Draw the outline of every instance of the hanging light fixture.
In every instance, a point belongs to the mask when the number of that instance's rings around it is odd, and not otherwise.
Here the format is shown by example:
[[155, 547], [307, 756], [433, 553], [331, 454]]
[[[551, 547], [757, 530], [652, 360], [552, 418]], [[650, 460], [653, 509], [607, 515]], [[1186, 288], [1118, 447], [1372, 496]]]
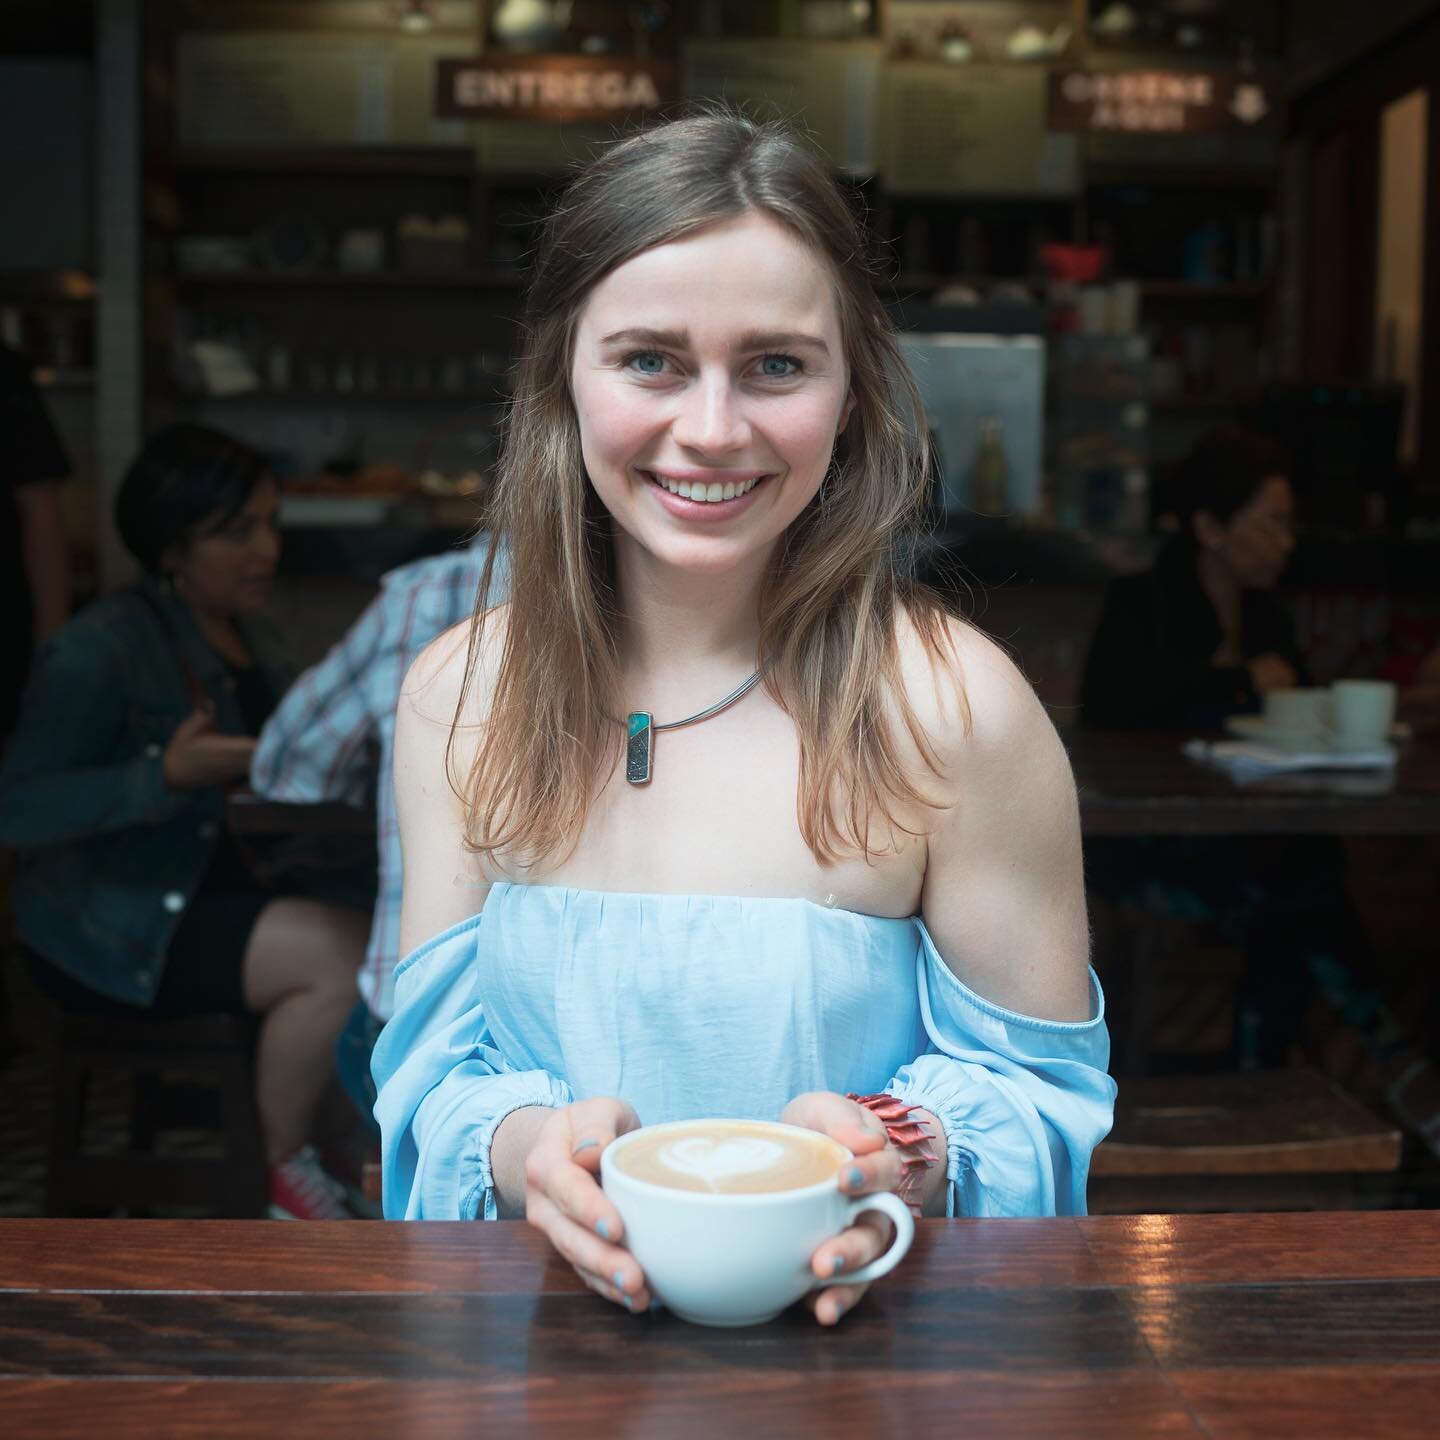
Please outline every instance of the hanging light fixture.
[[425, 33], [431, 30], [435, 23], [435, 0], [404, 0], [391, 8], [400, 30], [414, 34]]

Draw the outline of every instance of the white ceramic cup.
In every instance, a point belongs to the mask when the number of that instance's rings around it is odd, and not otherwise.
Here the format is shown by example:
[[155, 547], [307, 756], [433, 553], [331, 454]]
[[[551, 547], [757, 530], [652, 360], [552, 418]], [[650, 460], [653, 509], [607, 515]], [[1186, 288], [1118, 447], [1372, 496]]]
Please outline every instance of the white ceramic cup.
[[[838, 1283], [865, 1284], [890, 1272], [909, 1251], [915, 1227], [908, 1206], [891, 1192], [849, 1197], [839, 1189], [839, 1175], [852, 1153], [832, 1140], [841, 1162], [835, 1177], [803, 1188], [760, 1193], [720, 1194], [682, 1190], [638, 1179], [623, 1172], [615, 1162], [629, 1141], [666, 1129], [694, 1128], [696, 1120], [638, 1129], [613, 1141], [601, 1156], [602, 1186], [624, 1221], [626, 1245], [637, 1260], [655, 1297], [682, 1319], [704, 1325], [733, 1327], [766, 1323], [811, 1290]], [[893, 1222], [897, 1233], [885, 1253], [866, 1266], [831, 1279], [816, 1278], [810, 1263], [820, 1244], [844, 1231], [865, 1211], [880, 1211]], [[818, 1133], [792, 1126], [759, 1121], [769, 1128], [815, 1141]]]
[[1362, 680], [1339, 680], [1331, 686], [1331, 721], [1336, 742], [1343, 747], [1352, 748], [1380, 745], [1387, 741], [1394, 723], [1397, 693], [1395, 684], [1384, 681]]
[[1324, 737], [1331, 723], [1331, 691], [1318, 687], [1281, 687], [1267, 691], [1263, 698], [1263, 713], [1266, 728], [1288, 738]]

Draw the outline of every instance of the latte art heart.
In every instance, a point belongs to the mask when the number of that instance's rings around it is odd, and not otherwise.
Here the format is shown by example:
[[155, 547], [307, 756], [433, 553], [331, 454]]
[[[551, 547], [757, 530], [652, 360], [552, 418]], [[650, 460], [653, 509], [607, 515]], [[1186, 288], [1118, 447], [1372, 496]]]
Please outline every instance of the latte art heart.
[[665, 1123], [624, 1137], [613, 1160], [616, 1168], [640, 1181], [669, 1188], [718, 1196], [769, 1193], [815, 1185], [834, 1178], [849, 1152], [823, 1135], [765, 1122], [716, 1120]]
[[713, 1187], [718, 1183], [744, 1175], [753, 1175], [775, 1167], [785, 1156], [784, 1148], [772, 1140], [754, 1136], [724, 1138], [718, 1140], [702, 1135], [692, 1135], [674, 1141], [661, 1149], [659, 1158], [668, 1168], [703, 1180]]

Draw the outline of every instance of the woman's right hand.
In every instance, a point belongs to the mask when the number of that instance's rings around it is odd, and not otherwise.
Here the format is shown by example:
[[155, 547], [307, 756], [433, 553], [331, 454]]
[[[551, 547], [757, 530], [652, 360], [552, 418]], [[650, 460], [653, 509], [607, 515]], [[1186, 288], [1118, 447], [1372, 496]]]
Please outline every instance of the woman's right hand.
[[1261, 695], [1272, 689], [1294, 687], [1300, 682], [1296, 670], [1281, 656], [1268, 652], [1251, 660], [1248, 665], [1255, 691]]
[[620, 1245], [624, 1223], [598, 1183], [601, 1153], [615, 1138], [641, 1126], [633, 1107], [613, 1097], [597, 1097], [554, 1110], [542, 1125], [525, 1161], [525, 1214], [527, 1222], [542, 1232], [592, 1291], [636, 1313], [648, 1309], [651, 1299], [643, 1273], [631, 1253]]
[[162, 772], [167, 787], [173, 790], [189, 790], [225, 784], [248, 777], [250, 762], [257, 743], [253, 737], [221, 734], [214, 730], [214, 709], [203, 705], [197, 707], [175, 730], [165, 748], [162, 759]]

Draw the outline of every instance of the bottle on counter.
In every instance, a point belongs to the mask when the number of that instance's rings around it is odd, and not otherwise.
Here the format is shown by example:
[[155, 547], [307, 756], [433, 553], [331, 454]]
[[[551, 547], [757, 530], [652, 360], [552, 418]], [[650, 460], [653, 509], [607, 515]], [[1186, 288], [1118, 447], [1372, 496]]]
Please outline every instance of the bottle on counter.
[[1005, 457], [1002, 426], [999, 416], [993, 413], [983, 417], [969, 478], [970, 507], [980, 514], [997, 517], [1006, 514], [1008, 499], [1008, 466]]

